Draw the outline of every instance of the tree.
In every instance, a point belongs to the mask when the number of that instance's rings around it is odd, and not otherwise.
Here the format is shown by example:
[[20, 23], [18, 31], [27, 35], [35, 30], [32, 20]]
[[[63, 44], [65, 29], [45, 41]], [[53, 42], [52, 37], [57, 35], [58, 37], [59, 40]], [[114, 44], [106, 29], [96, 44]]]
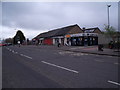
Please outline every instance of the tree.
[[[108, 28], [108, 26], [106, 24], [105, 27], [106, 32], [103, 33], [108, 37], [111, 38], [113, 42], [112, 43], [114, 44], [114, 48], [118, 50], [119, 52], [120, 48], [120, 32], [115, 30], [116, 29], [112, 27], [112, 26]], [[112, 42], [108, 43], [111, 44], [111, 43]]]
[[5, 41], [5, 43], [13, 43], [13, 38], [6, 38]]
[[117, 33], [114, 27], [110, 26], [109, 28], [106, 24], [105, 26], [105, 30], [106, 30], [104, 33], [107, 37], [112, 39], [112, 41], [115, 41], [115, 36]]
[[25, 39], [25, 37], [23, 33], [21, 32], [23, 31], [18, 30], [16, 34], [13, 39], [15, 45], [16, 43], [17, 45], [17, 43], [19, 40], [21, 45]]

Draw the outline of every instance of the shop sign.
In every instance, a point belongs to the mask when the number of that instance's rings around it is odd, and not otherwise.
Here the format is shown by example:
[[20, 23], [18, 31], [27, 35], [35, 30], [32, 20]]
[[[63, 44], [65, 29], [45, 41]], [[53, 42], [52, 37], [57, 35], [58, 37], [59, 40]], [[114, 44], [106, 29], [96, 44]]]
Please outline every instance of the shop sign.
[[69, 35], [64, 36], [68, 38], [72, 36]]
[[83, 36], [81, 33], [79, 34], [72, 34], [71, 37], [76, 37]]
[[51, 37], [54, 38], [65, 38], [62, 36], [58, 36], [56, 37]]

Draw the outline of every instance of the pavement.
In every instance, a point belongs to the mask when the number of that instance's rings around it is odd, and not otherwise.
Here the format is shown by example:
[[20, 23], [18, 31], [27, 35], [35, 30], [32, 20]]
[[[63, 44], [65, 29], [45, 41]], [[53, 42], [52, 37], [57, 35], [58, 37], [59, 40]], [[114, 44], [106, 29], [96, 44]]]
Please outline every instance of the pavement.
[[[102, 55], [113, 56], [120, 57], [119, 51], [118, 53], [117, 50], [113, 49], [103, 48], [103, 51], [98, 51], [98, 46], [64, 46], [58, 47], [54, 45], [42, 45], [41, 46], [37, 46], [34, 46], [35, 47], [39, 47], [46, 48], [57, 49], [66, 51], [77, 52], [85, 53], [92, 54]], [[33, 46], [34, 45], [29, 45], [32, 46], [33, 48]]]
[[68, 51], [78, 52], [92, 54], [105, 55], [111, 56], [115, 56], [120, 57], [119, 52], [116, 51], [118, 50], [112, 49], [103, 48], [103, 51], [98, 51], [98, 46], [81, 46], [83, 47], [77, 46], [78, 47], [74, 46], [68, 46], [70, 47], [63, 46], [65, 47], [61, 47], [61, 49]]
[[0, 47], [0, 90], [2, 87], [2, 47]]

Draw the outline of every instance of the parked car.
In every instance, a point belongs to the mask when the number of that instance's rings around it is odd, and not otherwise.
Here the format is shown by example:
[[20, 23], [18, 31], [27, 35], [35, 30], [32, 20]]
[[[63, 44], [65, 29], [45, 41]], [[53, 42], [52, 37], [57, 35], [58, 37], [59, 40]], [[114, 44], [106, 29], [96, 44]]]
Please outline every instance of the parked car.
[[7, 46], [11, 46], [13, 44], [11, 43], [7, 43]]
[[0, 46], [7, 46], [7, 44], [0, 44]]

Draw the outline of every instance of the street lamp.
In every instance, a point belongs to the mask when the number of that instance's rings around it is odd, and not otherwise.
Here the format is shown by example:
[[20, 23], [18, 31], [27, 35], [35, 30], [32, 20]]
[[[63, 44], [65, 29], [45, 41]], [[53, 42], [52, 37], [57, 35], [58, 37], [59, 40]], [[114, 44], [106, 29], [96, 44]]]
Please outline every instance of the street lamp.
[[111, 5], [107, 5], [108, 15], [108, 30], [110, 25], [109, 20], [109, 7], [111, 7]]
[[83, 27], [83, 34], [84, 46], [85, 44], [85, 27]]

